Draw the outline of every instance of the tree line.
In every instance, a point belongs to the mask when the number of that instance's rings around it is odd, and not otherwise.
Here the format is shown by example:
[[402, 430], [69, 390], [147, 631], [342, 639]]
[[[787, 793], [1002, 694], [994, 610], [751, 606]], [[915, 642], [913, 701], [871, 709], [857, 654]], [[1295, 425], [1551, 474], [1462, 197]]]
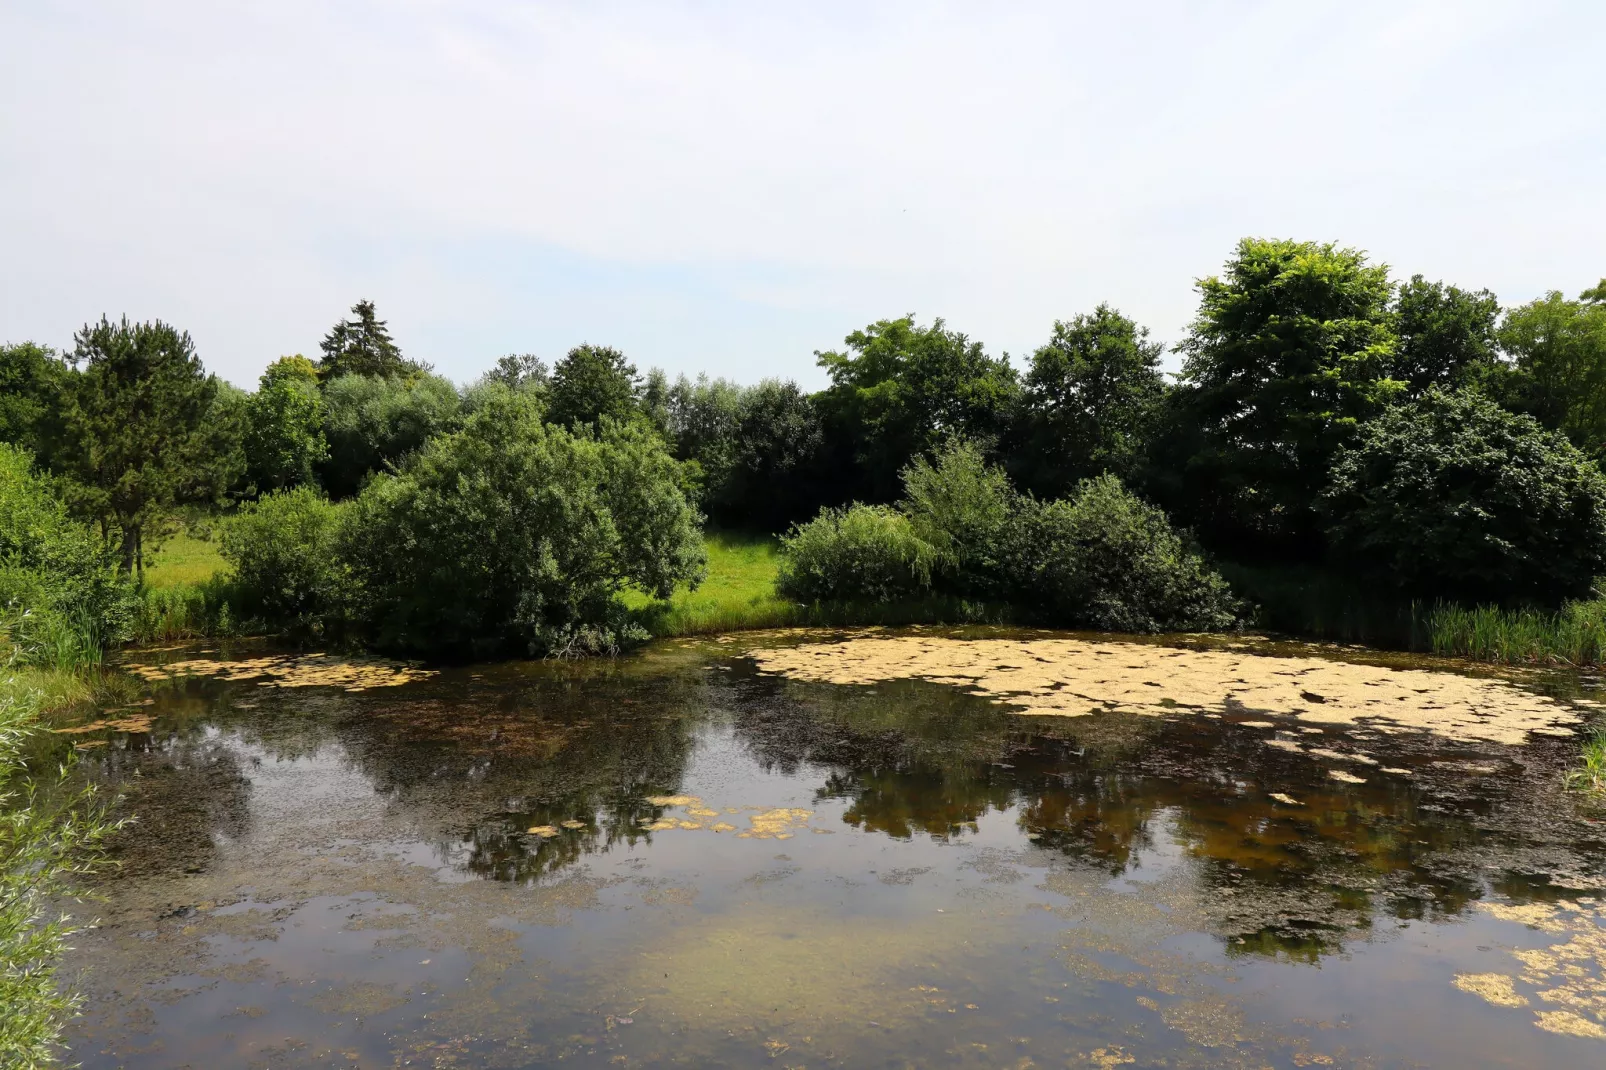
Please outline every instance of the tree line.
[[653, 441], [669, 464], [651, 466], [702, 517], [718, 526], [778, 533], [850, 503], [889, 507], [904, 496], [911, 467], [962, 444], [1009, 483], [1012, 501], [1075, 501], [1091, 480], [1108, 479], [1182, 529], [1189, 543], [1220, 559], [1317, 565], [1416, 598], [1544, 604], [1585, 596], [1606, 565], [1606, 495], [1598, 465], [1606, 448], [1606, 280], [1572, 299], [1559, 292], [1504, 310], [1493, 293], [1415, 278], [1398, 282], [1361, 252], [1332, 244], [1245, 238], [1218, 274], [1198, 281], [1199, 310], [1180, 342], [1181, 374], [1161, 372], [1162, 343], [1109, 304], [1056, 323], [1021, 367], [944, 322], [907, 316], [873, 322], [816, 357], [830, 384], [816, 393], [779, 379], [751, 385], [641, 371], [619, 350], [580, 344], [550, 365], [533, 355], [510, 355], [462, 389], [405, 356], [371, 303], [361, 302], [323, 338], [317, 360], [288, 355], [272, 363], [249, 394], [207, 373], [188, 335], [162, 322], [101, 321], [84, 326], [66, 354], [27, 342], [0, 347], [0, 438], [30, 451], [73, 507], [116, 545], [119, 568], [137, 574], [179, 503], [239, 504], [300, 487], [335, 502], [357, 502], [375, 481], [420, 479], [435, 443], [500, 423], [570, 442]]

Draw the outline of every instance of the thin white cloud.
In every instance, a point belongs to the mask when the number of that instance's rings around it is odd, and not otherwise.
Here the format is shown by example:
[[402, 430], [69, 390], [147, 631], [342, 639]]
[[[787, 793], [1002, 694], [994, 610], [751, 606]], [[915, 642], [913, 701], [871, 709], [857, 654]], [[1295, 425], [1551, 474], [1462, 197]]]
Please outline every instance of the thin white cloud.
[[279, 352], [314, 349], [320, 333], [357, 296], [375, 297], [407, 347], [463, 379], [509, 348], [555, 353], [579, 338], [616, 341], [643, 362], [733, 375], [792, 374], [817, 382], [810, 351], [883, 314], [940, 315], [997, 349], [1026, 352], [1053, 321], [1107, 298], [1174, 340], [1193, 311], [1192, 278], [1215, 269], [1244, 233], [1339, 239], [1396, 266], [1524, 299], [1553, 286], [1576, 290], [1606, 272], [1605, 123], [1594, 83], [1606, 36], [1606, 10], [1592, 4], [1413, 3], [1066, 5], [811, 5], [795, 12], [732, 4], [180, 4], [8, 7], [0, 13], [0, 261], [0, 336], [66, 343], [74, 327], [101, 312], [163, 317], [192, 329], [210, 364], [244, 382]]

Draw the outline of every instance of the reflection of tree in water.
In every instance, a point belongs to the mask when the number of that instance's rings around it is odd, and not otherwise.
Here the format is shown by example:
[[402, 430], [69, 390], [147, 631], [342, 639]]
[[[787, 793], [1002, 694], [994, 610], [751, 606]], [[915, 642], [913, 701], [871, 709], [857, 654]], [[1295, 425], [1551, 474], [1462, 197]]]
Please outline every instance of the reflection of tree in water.
[[83, 775], [104, 787], [106, 796], [118, 799], [112, 812], [119, 817], [133, 818], [109, 841], [109, 857], [119, 864], [103, 871], [103, 881], [159, 874], [199, 872], [211, 863], [217, 851], [217, 837], [239, 838], [250, 829], [250, 783], [241, 768], [238, 752], [214, 735], [157, 732], [131, 733], [96, 751], [78, 767]]
[[[1421, 750], [1414, 781], [1373, 773], [1364, 784], [1338, 785], [1313, 758], [1264, 746], [1263, 734], [1204, 718], [1155, 719], [1114, 715], [1075, 719], [1020, 718], [947, 688], [917, 683], [846, 689], [763, 677], [752, 682], [734, 724], [759, 761], [784, 770], [810, 763], [826, 769], [820, 797], [849, 800], [845, 821], [896, 837], [962, 835], [989, 811], [1015, 807], [1019, 826], [1038, 844], [1119, 876], [1164, 838], [1179, 844], [1191, 859], [1209, 924], [1233, 953], [1267, 953], [1311, 961], [1371, 927], [1379, 914], [1403, 919], [1456, 916], [1513, 868], [1533, 867], [1538, 856], [1565, 867], [1600, 870], [1601, 852], [1587, 848], [1593, 837], [1563, 817], [1571, 805], [1561, 798], [1541, 803], [1523, 780], [1437, 783], [1426, 760], [1439, 745], [1427, 739], [1390, 741], [1391, 747]], [[1278, 803], [1273, 792], [1296, 798], [1300, 806]], [[1517, 820], [1520, 811], [1549, 816]]]
[[529, 882], [555, 872], [590, 854], [651, 837], [644, 827], [665, 811], [645, 800], [678, 791], [692, 747], [694, 726], [705, 717], [707, 702], [701, 677], [685, 673], [646, 679], [630, 674], [593, 674], [583, 688], [556, 672], [522, 679], [516, 687], [502, 680], [464, 688], [409, 688], [406, 694], [363, 700], [361, 716], [345, 720], [341, 741], [349, 762], [382, 795], [390, 797], [423, 839], [465, 871], [492, 879]]

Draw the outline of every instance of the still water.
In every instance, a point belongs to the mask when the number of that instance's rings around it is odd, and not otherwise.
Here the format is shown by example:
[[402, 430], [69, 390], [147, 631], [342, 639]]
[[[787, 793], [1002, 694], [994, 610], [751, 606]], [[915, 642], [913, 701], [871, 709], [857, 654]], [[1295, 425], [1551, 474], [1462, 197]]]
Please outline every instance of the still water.
[[[698, 1066], [761, 1067], [1582, 1067], [1606, 1065], [1606, 824], [1561, 782], [1577, 743], [1564, 728], [1511, 742], [1329, 722], [1228, 701], [1221, 711], [1032, 716], [976, 687], [909, 677], [844, 684], [766, 667], [765, 654], [823, 638], [782, 635], [662, 644], [620, 660], [468, 667], [381, 681], [345, 674], [264, 677], [258, 648], [178, 650], [141, 655], [146, 663], [213, 660], [210, 673], [152, 680], [148, 704], [100, 715], [114, 726], [60, 737], [136, 819], [115, 846], [120, 869], [100, 882], [99, 927], [80, 936], [65, 969], [88, 996], [69, 1055], [87, 1067]], [[1512, 686], [1559, 695], [1568, 711], [1593, 681], [1532, 675]]]

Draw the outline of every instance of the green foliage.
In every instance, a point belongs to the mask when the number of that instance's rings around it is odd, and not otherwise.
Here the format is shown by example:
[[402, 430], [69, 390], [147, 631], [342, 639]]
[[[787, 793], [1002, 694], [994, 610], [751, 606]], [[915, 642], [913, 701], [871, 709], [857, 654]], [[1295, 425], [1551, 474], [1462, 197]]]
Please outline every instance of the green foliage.
[[328, 457], [321, 469], [322, 482], [331, 496], [342, 499], [356, 493], [370, 473], [389, 470], [425, 445], [431, 436], [452, 431], [458, 426], [462, 401], [453, 385], [444, 378], [426, 375], [408, 379], [352, 375], [327, 381], [324, 392], [324, 432], [328, 445]]
[[567, 427], [596, 426], [605, 418], [623, 423], [639, 413], [638, 395], [640, 380], [635, 366], [619, 351], [610, 347], [584, 344], [570, 350], [554, 367], [549, 390], [548, 420]]
[[258, 614], [272, 626], [296, 633], [315, 632], [330, 624], [342, 605], [345, 571], [337, 555], [342, 508], [329, 502], [317, 489], [304, 486], [267, 495], [243, 506], [224, 528], [221, 554], [232, 567], [242, 610]]
[[28, 451], [47, 464], [62, 433], [61, 422], [62, 388], [69, 374], [69, 368], [52, 349], [31, 343], [0, 345], [0, 442], [14, 444]]
[[1424, 616], [1428, 648], [1435, 653], [1497, 663], [1561, 665], [1577, 667], [1606, 665], [1606, 599], [1600, 598], [1566, 602], [1557, 613], [1525, 607], [1510, 610], [1491, 605], [1470, 607], [1440, 602]]
[[939, 586], [952, 594], [987, 599], [1007, 598], [1012, 592], [1011, 570], [1021, 551], [1019, 517], [1023, 506], [1003, 470], [987, 464], [979, 448], [970, 443], [958, 442], [941, 451], [933, 461], [921, 456], [903, 471], [904, 498], [898, 507], [911, 519], [920, 538], [937, 549], [941, 558]]
[[819, 399], [832, 434], [852, 448], [860, 482], [857, 493], [874, 500], [888, 500], [896, 495], [901, 470], [917, 455], [928, 453], [953, 437], [991, 444], [1004, 432], [1020, 387], [1007, 359], [988, 357], [981, 344], [947, 328], [941, 318], [922, 328], [910, 317], [879, 321], [846, 337], [846, 352], [817, 352], [817, 361], [829, 374], [832, 385]]
[[301, 355], [275, 360], [260, 378], [258, 390], [248, 400], [244, 445], [251, 481], [262, 492], [312, 483], [318, 467], [327, 460], [329, 452], [323, 429], [324, 403], [315, 366]]
[[1411, 394], [1416, 395], [1434, 386], [1452, 389], [1474, 384], [1492, 369], [1496, 360], [1494, 338], [1500, 302], [1489, 290], [1470, 292], [1439, 282], [1429, 283], [1419, 274], [1400, 287], [1395, 306], [1395, 327], [1397, 343], [1390, 374], [1392, 378], [1406, 383]]
[[1041, 505], [1027, 498], [1020, 517], [1025, 554], [1016, 574], [1016, 598], [1034, 610], [1046, 624], [1134, 632], [1222, 630], [1236, 623], [1239, 608], [1226, 583], [1172, 527], [1162, 511], [1129, 493], [1114, 476], [1105, 475], [1081, 483], [1073, 497]]
[[71, 477], [81, 507], [120, 534], [122, 568], [126, 572], [142, 566], [146, 529], [180, 501], [216, 498], [237, 471], [238, 450], [225, 436], [236, 427], [234, 409], [214, 410], [221, 384], [206, 373], [188, 335], [160, 322], [131, 324], [126, 318], [115, 324], [104, 318], [78, 332], [72, 361], [82, 369], [70, 378], [65, 394], [65, 437], [55, 465]]
[[1586, 594], [1606, 563], [1606, 477], [1561, 435], [1545, 431], [1532, 418], [1511, 414], [1477, 393], [1431, 391], [1415, 401], [1397, 406], [1369, 424], [1357, 443], [1338, 457], [1323, 503], [1331, 543], [1338, 560], [1360, 575], [1416, 597], [1549, 605]]
[[1062, 495], [1083, 478], [1111, 472], [1128, 479], [1137, 471], [1166, 390], [1158, 365], [1164, 346], [1148, 340], [1148, 332], [1106, 304], [1100, 304], [1092, 314], [1080, 314], [1069, 321], [1056, 321], [1050, 341], [1034, 353], [1024, 383], [1022, 440], [1015, 467], [1026, 485], [1040, 494]]
[[0, 1010], [0, 1066], [23, 1068], [56, 1066], [62, 1028], [81, 1001], [58, 990], [55, 973], [58, 960], [78, 926], [59, 913], [61, 899], [74, 893], [76, 881], [98, 866], [105, 837], [116, 827], [106, 820], [93, 789], [73, 786], [66, 769], [19, 787], [24, 743], [37, 731], [39, 697], [12, 677], [0, 682]]
[[1503, 349], [1515, 359], [1515, 372], [1503, 390], [1513, 407], [1535, 416], [1545, 427], [1565, 433], [1573, 443], [1597, 460], [1606, 459], [1606, 302], [1595, 300], [1570, 301], [1557, 291], [1508, 312], [1498, 336]]
[[1314, 508], [1333, 456], [1404, 385], [1388, 377], [1395, 356], [1387, 267], [1368, 264], [1363, 253], [1326, 244], [1245, 238], [1223, 274], [1200, 280], [1201, 307], [1181, 350], [1185, 355], [1182, 401], [1201, 438], [1185, 474], [1196, 500], [1191, 511], [1223, 539], [1247, 538], [1284, 548], [1320, 547]]
[[70, 516], [53, 483], [33, 470], [29, 456], [15, 447], [0, 443], [0, 607], [15, 655], [25, 661], [67, 667], [100, 661], [102, 648], [127, 636], [135, 603], [131, 585], [117, 570], [117, 558], [95, 532]]
[[815, 519], [795, 527], [782, 538], [782, 564], [776, 583], [779, 594], [801, 602], [888, 602], [918, 597], [930, 593], [933, 571], [942, 560], [939, 549], [921, 538], [909, 516], [891, 507], [854, 504], [841, 509], [824, 509]]
[[352, 307], [353, 318], [337, 322], [321, 343], [322, 357], [319, 362], [318, 373], [321, 380], [329, 381], [350, 375], [372, 376], [384, 379], [415, 377], [429, 372], [429, 367], [406, 360], [390, 335], [385, 321], [378, 319], [373, 301], [361, 300]]
[[667, 598], [678, 584], [700, 580], [704, 563], [698, 516], [684, 495], [677, 466], [651, 429], [604, 420], [597, 436], [544, 423], [539, 401], [513, 393], [486, 404], [460, 431], [433, 439], [399, 474], [376, 477], [354, 503], [343, 529], [341, 556], [353, 572], [352, 615], [363, 632], [380, 647], [407, 652], [478, 656], [497, 654], [562, 654], [612, 650], [636, 636], [616, 595], [628, 585]]
[[499, 383], [511, 390], [541, 392], [550, 385], [550, 373], [545, 363], [535, 354], [509, 354], [499, 358], [495, 366], [483, 375], [481, 381]]
[[745, 391], [739, 385], [724, 379], [711, 379], [701, 374], [695, 383], [682, 376], [664, 393], [664, 419], [666, 430], [677, 457], [697, 464], [706, 493], [705, 503], [723, 498], [730, 483], [737, 460], [739, 432]]

